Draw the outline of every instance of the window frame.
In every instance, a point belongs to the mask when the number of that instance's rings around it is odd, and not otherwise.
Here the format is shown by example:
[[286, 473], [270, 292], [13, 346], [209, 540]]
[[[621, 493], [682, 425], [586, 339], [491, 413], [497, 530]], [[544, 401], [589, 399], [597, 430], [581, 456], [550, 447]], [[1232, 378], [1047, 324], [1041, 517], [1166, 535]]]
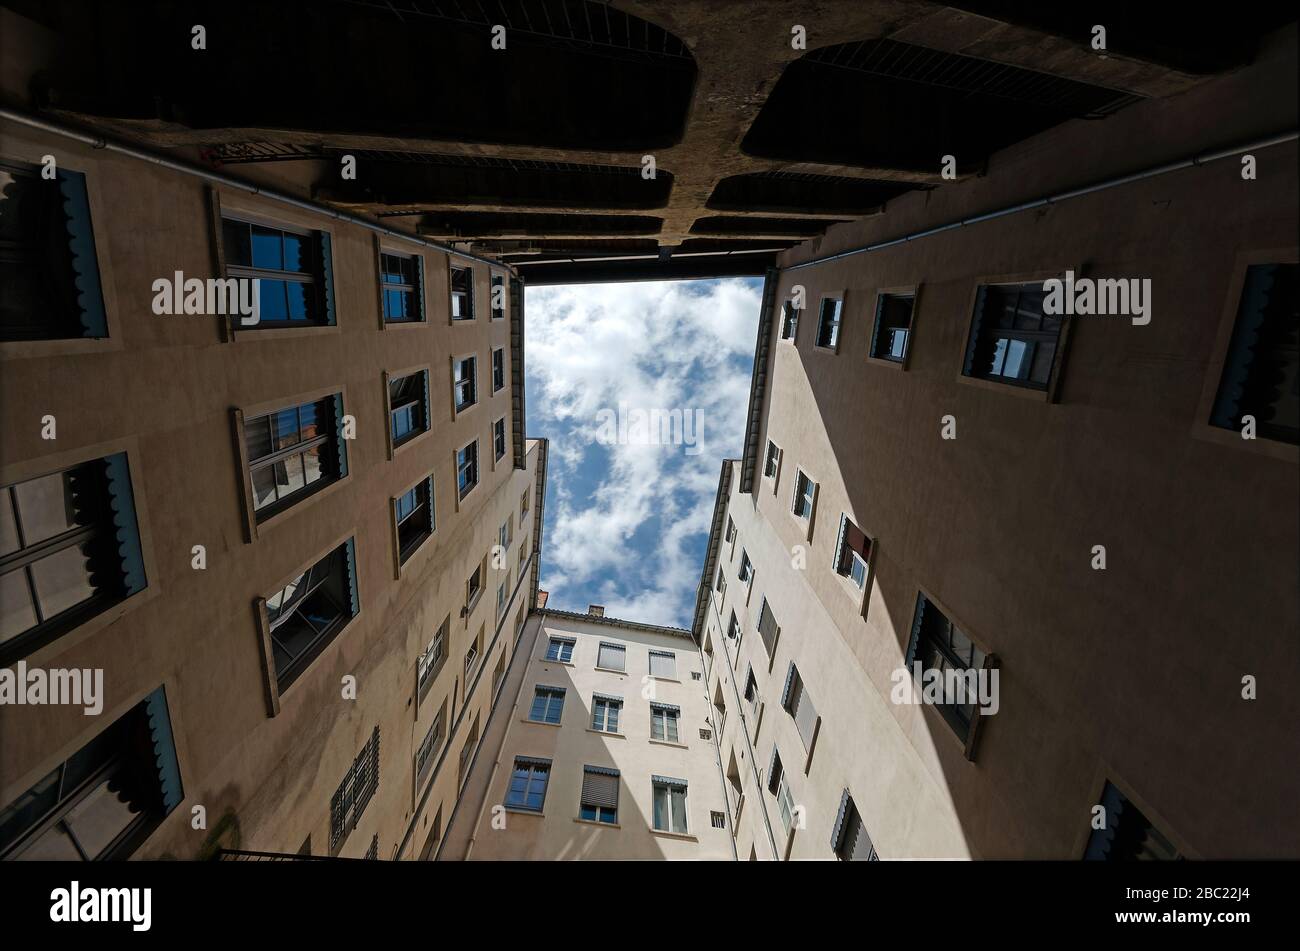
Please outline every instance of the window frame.
[[981, 276], [974, 279], [967, 303], [967, 325], [957, 363], [957, 381], [962, 384], [1040, 402], [1053, 403], [1057, 402], [1074, 321], [1072, 317], [1062, 315], [1062, 327], [1056, 341], [1056, 347], [1047, 387], [1039, 388], [1004, 382], [1001, 378], [991, 379], [970, 374], [965, 368], [972, 346], [976, 311], [982, 287], [1039, 284], [1051, 279], [1062, 279], [1067, 270], [1072, 270], [1076, 276], [1086, 275], [1086, 269], [1078, 265], [1070, 266], [1030, 272]]
[[[390, 506], [396, 569], [396, 577], [400, 578], [402, 569], [436, 533], [436, 512], [434, 475], [430, 473], [398, 496], [391, 497]], [[401, 538], [403, 525], [419, 515], [421, 506], [417, 495], [422, 488], [427, 496], [422, 507], [427, 509], [427, 529], [422, 529], [413, 540], [409, 540], [404, 547]], [[416, 493], [415, 506], [404, 517], [399, 514], [399, 503], [412, 493]]]
[[[651, 831], [660, 834], [680, 836], [691, 836], [689, 804], [689, 785], [687, 781], [674, 779], [670, 781], [668, 777], [652, 777], [651, 824]], [[676, 788], [682, 789], [682, 817], [683, 829], [673, 829], [672, 791]], [[657, 824], [655, 804], [661, 788], [664, 792], [666, 802], [665, 815], [667, 819], [668, 828], [660, 828]]]
[[[546, 798], [549, 792], [549, 783], [554, 761], [538, 757], [516, 756], [506, 777], [506, 794], [503, 798], [503, 807], [510, 811], [540, 815], [544, 814]], [[527, 776], [523, 793], [523, 802], [513, 802], [515, 773], [520, 772], [520, 763], [528, 765]], [[541, 773], [544, 777], [541, 782], [541, 800], [536, 808], [529, 806], [527, 801], [537, 774]]]
[[[623, 673], [627, 673], [627, 654], [626, 645], [610, 641], [600, 641], [598, 644], [598, 651], [595, 669], [610, 672]], [[621, 653], [622, 661], [622, 666], [618, 668], [606, 666], [601, 663], [602, 659], [602, 654], [605, 648], [609, 648], [617, 651]]]
[[[868, 343], [866, 358], [869, 363], [885, 366], [904, 371], [908, 369], [914, 346], [922, 284], [918, 283], [910, 285], [902, 285], [877, 289], [873, 317], [871, 337]], [[887, 298], [911, 298], [911, 310], [903, 356], [899, 359], [880, 356], [875, 352], [882, 348], [878, 346], [884, 303]]]
[[[455, 255], [447, 254], [448, 318], [452, 324], [476, 320], [476, 289], [477, 273], [473, 263], [457, 264], [452, 263]], [[457, 272], [468, 273], [466, 290], [457, 291], [455, 286]], [[458, 295], [462, 295], [467, 305], [467, 315], [457, 316], [456, 300]]]
[[[388, 459], [394, 459], [397, 452], [432, 431], [431, 408], [431, 373], [428, 364], [399, 371], [383, 371], [384, 396], [388, 419]], [[397, 411], [417, 405], [423, 423], [398, 439], [394, 432], [394, 415]], [[404, 402], [397, 407], [393, 406], [393, 385], [409, 380], [413, 377], [421, 377], [423, 386], [419, 396], [415, 399]]]
[[[491, 347], [490, 351], [491, 379], [490, 386], [492, 396], [506, 388], [505, 347]], [[501, 379], [498, 385], [498, 374]]]
[[[453, 468], [456, 472], [457, 488], [457, 504], [458, 510], [472, 492], [478, 487], [482, 480], [481, 463], [478, 450], [478, 439], [474, 438], [457, 449], [453, 450]], [[473, 473], [473, 482], [462, 483], [462, 470]], [[462, 464], [460, 456], [472, 448], [473, 457]]]
[[[840, 292], [838, 297], [830, 294], [822, 295], [819, 300], [817, 329], [817, 333], [814, 342], [814, 349], [838, 355], [842, 338], [848, 294], [846, 290]], [[829, 343], [823, 343], [824, 329], [827, 325], [826, 302], [833, 302], [838, 305], [833, 321], [829, 324], [833, 332], [833, 340]]]
[[[226, 326], [241, 333], [265, 333], [275, 331], [302, 331], [310, 328], [321, 329], [338, 327], [328, 299], [333, 293], [333, 234], [331, 230], [268, 217], [260, 212], [248, 212], [234, 207], [219, 209], [219, 218], [215, 223], [223, 278], [282, 281], [286, 283], [306, 284], [311, 287], [312, 307], [320, 312], [317, 317], [300, 321], [285, 319], [269, 319], [262, 314], [259, 283], [259, 321], [255, 324], [244, 324], [234, 315], [227, 315]], [[251, 250], [251, 228], [262, 228], [310, 240], [316, 271], [291, 271], [231, 263], [226, 237], [226, 222], [249, 226]]]
[[[474, 409], [480, 403], [477, 379], [477, 352], [471, 352], [451, 356], [450, 362], [451, 406], [454, 420]], [[460, 392], [462, 388], [469, 388], [469, 397], [467, 401], [462, 402]], [[464, 373], [466, 363], [471, 364], [469, 375], [458, 379], [457, 374]]]
[[[397, 250], [380, 242], [376, 235], [377, 252], [376, 257], [381, 328], [424, 324], [428, 322], [426, 299], [425, 261], [421, 252], [417, 250], [406, 252]], [[388, 292], [393, 290], [411, 295], [417, 313], [416, 317], [394, 318], [388, 315]], [[414, 283], [408, 285], [403, 282], [394, 283], [386, 280], [385, 256], [412, 262]]]

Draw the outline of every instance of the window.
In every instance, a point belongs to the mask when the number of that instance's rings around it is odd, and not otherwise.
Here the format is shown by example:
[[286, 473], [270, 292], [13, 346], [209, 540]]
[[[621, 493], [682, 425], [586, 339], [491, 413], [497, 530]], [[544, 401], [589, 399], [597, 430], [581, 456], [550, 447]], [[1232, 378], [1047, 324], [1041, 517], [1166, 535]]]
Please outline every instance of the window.
[[516, 573], [516, 584], [521, 583], [523, 578], [528, 558], [528, 551], [526, 545], [521, 545], [518, 555]]
[[423, 258], [390, 252], [381, 252], [380, 258], [381, 270], [381, 290], [383, 317], [386, 322], [416, 322], [424, 320], [423, 303], [424, 299]]
[[498, 540], [500, 548], [504, 551], [508, 551], [512, 541], [513, 518], [508, 517], [506, 521], [500, 526]]
[[498, 462], [505, 456], [507, 447], [506, 434], [505, 418], [503, 417], [493, 422], [493, 440], [494, 462]]
[[357, 613], [356, 576], [354, 542], [349, 539], [279, 590], [267, 597], [265, 607], [273, 657], [274, 671], [280, 691], [285, 691]]
[[471, 356], [453, 361], [453, 385], [455, 409], [460, 412], [474, 405], [477, 401], [476, 376], [476, 357]]
[[653, 796], [653, 827], [656, 831], [676, 833], [684, 835], [688, 833], [687, 811], [687, 781], [659, 776], [652, 776]]
[[593, 695], [593, 712], [592, 729], [600, 732], [619, 733], [619, 724], [623, 702], [622, 698], [597, 693]]
[[478, 740], [479, 720], [477, 715], [462, 748], [458, 763], [458, 786], [462, 787], [468, 775], [468, 769], [472, 761]]
[[483, 565], [481, 563], [476, 566], [467, 580], [466, 599], [467, 608], [472, 611], [483, 591]]
[[983, 285], [978, 289], [963, 373], [967, 376], [1040, 390], [1048, 388], [1063, 325], [1063, 317], [1043, 314], [1044, 291], [1042, 281], [1022, 284]]
[[747, 554], [747, 550], [742, 549], [742, 556], [738, 573], [738, 580], [744, 583], [749, 583], [752, 579], [754, 573], [752, 564]]
[[492, 693], [495, 698], [502, 684], [504, 678], [506, 667], [506, 655], [504, 650], [499, 657], [498, 662], [493, 672], [492, 685]]
[[776, 478], [778, 473], [781, 456], [781, 450], [775, 443], [769, 440], [767, 446], [765, 458], [763, 474], [765, 478]]
[[377, 789], [379, 778], [379, 752], [380, 730], [376, 725], [371, 736], [348, 770], [331, 800], [331, 829], [330, 844], [331, 854], [335, 854], [357, 824], [366, 807]]
[[424, 781], [432, 767], [437, 754], [441, 749], [444, 738], [444, 709], [439, 709], [417, 751], [416, 760], [416, 779], [417, 789], [423, 785]]
[[832, 832], [831, 847], [837, 858], [842, 861], [878, 861], [878, 856], [851, 796], [847, 788], [843, 792], [838, 815]]
[[691, 679], [694, 681], [700, 681], [702, 676], [700, 671], [691, 671]]
[[795, 340], [800, 310], [794, 306], [794, 301], [786, 301], [783, 305], [783, 309], [780, 336], [782, 340]]
[[952, 670], [966, 675], [956, 680], [959, 693], [954, 703], [938, 705], [944, 717], [962, 739], [968, 738], [974, 717], [978, 697], [974, 690], [974, 674], [985, 666], [986, 655], [931, 602], [921, 593], [918, 600], [906, 665], [910, 672], [914, 663], [920, 663], [923, 670], [936, 669], [947, 679], [947, 671]]
[[649, 669], [651, 677], [676, 680], [676, 662], [675, 653], [650, 650], [649, 655]]
[[1143, 814], [1116, 786], [1108, 781], [1104, 786], [1101, 804], [1104, 810], [1105, 827], [1091, 832], [1084, 856], [1085, 860], [1120, 861], [1145, 860], [1177, 860], [1183, 858], [1176, 846], [1158, 829]]
[[726, 542], [731, 542], [734, 538], [736, 534], [736, 528], [733, 520], [729, 515], [728, 517], [725, 538]]
[[509, 579], [508, 577], [500, 583], [498, 587], [496, 609], [495, 619], [499, 623], [505, 612]]
[[390, 432], [394, 449], [429, 429], [428, 383], [428, 371], [420, 371], [403, 377], [390, 378], [388, 382], [390, 425]]
[[240, 329], [254, 330], [334, 324], [333, 299], [329, 234], [320, 231], [302, 232], [227, 218], [222, 221], [222, 242], [227, 278], [258, 279], [259, 323], [242, 325]]
[[1300, 264], [1263, 264], [1247, 269], [1242, 295], [1213, 409], [1210, 424], [1240, 432], [1243, 428], [1242, 416], [1254, 416], [1258, 436], [1293, 444], [1300, 443], [1300, 269]]
[[678, 722], [681, 710], [675, 706], [651, 702], [651, 738], [660, 741], [675, 743], [679, 742]]
[[734, 610], [731, 612], [726, 635], [728, 639], [738, 639], [740, 635], [740, 626]]
[[878, 296], [873, 334], [869, 352], [870, 356], [895, 362], [902, 363], [905, 359], [910, 338], [914, 296], [910, 294], [889, 294], [883, 293]]
[[761, 606], [758, 627], [758, 631], [769, 658], [773, 657], [780, 630], [779, 626], [776, 622], [768, 600], [764, 598]]
[[795, 516], [804, 521], [810, 520], [813, 510], [817, 485], [800, 469], [796, 478], [792, 508]]
[[724, 812], [714, 811], [710, 812], [711, 827], [717, 829], [726, 829], [726, 821]]
[[715, 588], [720, 596], [725, 596], [727, 584], [722, 565], [719, 564], [716, 577]]
[[458, 497], [463, 500], [477, 485], [479, 480], [477, 439], [456, 452], [458, 491]]
[[77, 338], [102, 338], [108, 335], [85, 178], [82, 173], [58, 168], [57, 183], [41, 179], [41, 169], [29, 165], [0, 161], [0, 288], [0, 341]]
[[847, 514], [842, 514], [838, 541], [835, 554], [835, 569], [838, 574], [850, 578], [859, 590], [865, 587], [873, 542], [848, 518]]
[[0, 808], [0, 859], [80, 861], [127, 859], [184, 798], [164, 688], [160, 687], [11, 802]]
[[842, 301], [834, 298], [824, 298], [821, 300], [816, 347], [837, 351], [838, 347], [842, 309]]
[[0, 488], [0, 665], [12, 663], [146, 587], [141, 545], [135, 513], [131, 478], [126, 453], [119, 453]]
[[418, 660], [417, 667], [418, 693], [422, 701], [441, 668], [447, 654], [450, 617], [447, 617], [434, 634], [432, 639]]
[[471, 268], [451, 266], [450, 273], [451, 315], [453, 320], [474, 320], [473, 272]]
[[816, 711], [795, 664], [791, 663], [789, 667], [782, 702], [782, 706], [793, 718], [806, 750], [811, 751], [818, 719]]
[[564, 688], [544, 686], [537, 686], [529, 717], [532, 721], [554, 724], [559, 724], [561, 720], [565, 696], [566, 692]]
[[712, 739], [712, 731], [707, 728], [700, 728], [699, 731], [700, 738], [707, 741]]
[[491, 319], [495, 320], [504, 319], [505, 315], [505, 280], [502, 275], [492, 274], [491, 279], [492, 294], [490, 302], [491, 308]]
[[312, 402], [288, 407], [244, 421], [244, 437], [248, 461], [254, 512], [258, 521], [262, 521], [347, 474], [345, 441], [339, 436], [342, 414], [342, 395], [338, 394]]
[[580, 801], [580, 818], [584, 820], [612, 824], [617, 823], [619, 780], [619, 770], [602, 767], [585, 766]]
[[433, 533], [435, 529], [433, 498], [433, 480], [431, 475], [397, 498], [393, 503], [398, 535], [399, 563], [404, 564], [410, 557]]
[[482, 644], [482, 628], [471, 644], [465, 655], [464, 668], [467, 694], [469, 689], [469, 684], [470, 678], [474, 671], [479, 657]]
[[597, 667], [620, 672], [625, 671], [625, 646], [601, 641], [599, 645]]
[[550, 761], [528, 757], [516, 757], [508, 788], [505, 805], [509, 808], [542, 813], [549, 777], [551, 765]]
[[571, 662], [573, 650], [576, 641], [572, 639], [551, 637], [545, 659], [552, 661]]
[[775, 797], [782, 824], [788, 834], [794, 825], [796, 807], [787, 774], [783, 767], [778, 751], [774, 747], [768, 780], [768, 789]]
[[759, 702], [758, 686], [751, 665], [748, 672], [744, 693], [744, 698], [756, 712]]
[[492, 392], [496, 393], [505, 387], [505, 363], [504, 358], [505, 352], [503, 348], [495, 348], [491, 351], [492, 371]]
[[524, 517], [528, 513], [530, 505], [530, 491], [526, 488], [521, 495], [520, 506], [520, 520], [522, 526]]

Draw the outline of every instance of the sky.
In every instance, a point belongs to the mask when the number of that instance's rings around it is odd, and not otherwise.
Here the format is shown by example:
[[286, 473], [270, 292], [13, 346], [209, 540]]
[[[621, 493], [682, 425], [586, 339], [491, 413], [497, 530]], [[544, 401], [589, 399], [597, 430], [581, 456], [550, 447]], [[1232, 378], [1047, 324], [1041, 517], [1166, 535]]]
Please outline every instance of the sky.
[[550, 592], [548, 607], [585, 612], [590, 604], [603, 604], [609, 617], [690, 628], [722, 461], [741, 455], [762, 287], [761, 278], [697, 281], [638, 282], [527, 288], [525, 334], [527, 435], [550, 439], [541, 559], [541, 588]]

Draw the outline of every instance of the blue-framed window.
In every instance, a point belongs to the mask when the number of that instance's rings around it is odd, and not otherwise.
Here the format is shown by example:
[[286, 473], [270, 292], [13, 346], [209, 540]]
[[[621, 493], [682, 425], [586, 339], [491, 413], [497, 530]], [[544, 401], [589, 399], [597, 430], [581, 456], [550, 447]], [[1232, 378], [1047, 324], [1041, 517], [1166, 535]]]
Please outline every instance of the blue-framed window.
[[552, 661], [571, 662], [574, 648], [576, 642], [571, 639], [551, 637], [549, 642], [546, 659]]
[[434, 533], [436, 526], [433, 496], [433, 477], [429, 476], [393, 501], [398, 533], [399, 560], [403, 564]]
[[534, 721], [555, 724], [559, 724], [561, 720], [566, 692], [565, 688], [546, 686], [537, 686], [528, 718]]
[[456, 452], [458, 493], [462, 501], [478, 483], [479, 479], [478, 448], [476, 440]]
[[342, 395], [337, 394], [312, 402], [286, 407], [264, 415], [245, 420], [243, 428], [249, 468], [254, 512], [258, 521], [265, 520], [340, 478], [346, 473], [346, 444], [341, 437]]
[[225, 217], [221, 224], [226, 277], [254, 279], [259, 282], [259, 323], [240, 326], [252, 330], [335, 324], [330, 236], [324, 231], [301, 231]]
[[147, 586], [127, 455], [117, 453], [0, 488], [0, 664], [9, 665]]
[[159, 687], [16, 799], [0, 808], [0, 860], [95, 861], [129, 858], [184, 797], [164, 687]]
[[1212, 425], [1242, 432], [1244, 416], [1253, 416], [1258, 437], [1300, 445], [1300, 264], [1260, 264], [1247, 269], [1242, 295], [1211, 417]]
[[453, 363], [453, 381], [454, 401], [457, 412], [463, 411], [474, 405], [477, 401], [476, 368], [476, 357], [472, 356], [457, 360]]
[[354, 542], [349, 539], [292, 580], [286, 585], [266, 598], [266, 611], [269, 628], [274, 669], [280, 691], [285, 691], [358, 613]]
[[1045, 391], [1049, 387], [1064, 325], [1064, 317], [1044, 313], [1045, 294], [1042, 281], [1029, 283], [983, 285], [978, 289], [963, 372], [966, 376]]
[[509, 782], [505, 805], [510, 808], [541, 813], [543, 809], [551, 768], [551, 761], [527, 757], [516, 757]]
[[384, 320], [388, 322], [418, 322], [424, 320], [424, 287], [423, 258], [418, 255], [405, 255], [392, 252], [381, 252], [381, 290]]
[[0, 288], [0, 341], [107, 337], [107, 326], [85, 177], [82, 173], [60, 168], [53, 179], [44, 179], [40, 167], [0, 160]]
[[388, 379], [390, 431], [394, 448], [404, 444], [429, 429], [429, 407], [428, 370], [422, 370], [406, 376]]

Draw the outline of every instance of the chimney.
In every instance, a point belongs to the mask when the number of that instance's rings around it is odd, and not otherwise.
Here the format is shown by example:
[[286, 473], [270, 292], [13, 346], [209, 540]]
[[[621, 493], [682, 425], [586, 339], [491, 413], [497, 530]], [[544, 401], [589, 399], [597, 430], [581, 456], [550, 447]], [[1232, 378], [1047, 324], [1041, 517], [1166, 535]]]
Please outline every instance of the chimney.
[[549, 592], [544, 590], [539, 590], [537, 594], [536, 608], [540, 610], [545, 608], [549, 596]]
[[591, 604], [589, 607], [588, 614], [597, 617], [604, 617], [604, 605]]

